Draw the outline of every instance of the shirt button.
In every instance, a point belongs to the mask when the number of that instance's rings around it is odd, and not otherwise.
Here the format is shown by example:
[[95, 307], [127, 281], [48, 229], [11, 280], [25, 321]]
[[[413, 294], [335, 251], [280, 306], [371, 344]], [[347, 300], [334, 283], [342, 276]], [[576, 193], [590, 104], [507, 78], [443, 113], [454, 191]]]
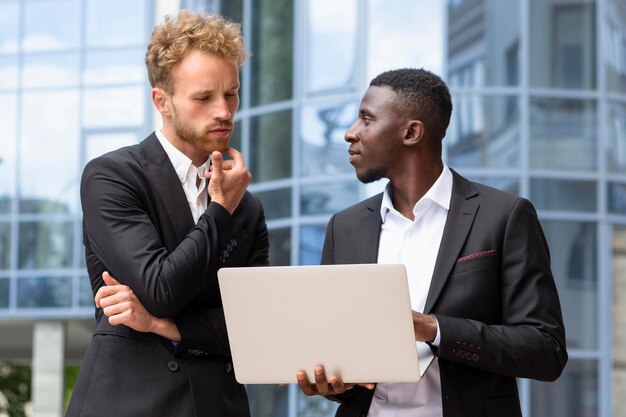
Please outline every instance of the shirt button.
[[177, 371], [179, 367], [178, 363], [174, 361], [169, 361], [167, 367], [168, 365], [168, 369], [172, 372], [176, 372]]

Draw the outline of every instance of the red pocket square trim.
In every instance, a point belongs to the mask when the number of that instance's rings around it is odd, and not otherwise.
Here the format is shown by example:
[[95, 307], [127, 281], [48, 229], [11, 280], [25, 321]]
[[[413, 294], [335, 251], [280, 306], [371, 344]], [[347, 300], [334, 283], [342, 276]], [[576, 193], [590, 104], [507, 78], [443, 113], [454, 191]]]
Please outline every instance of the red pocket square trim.
[[465, 262], [470, 260], [484, 256], [495, 254], [495, 250], [486, 250], [484, 251], [483, 251], [472, 254], [460, 258], [455, 262], [460, 263]]

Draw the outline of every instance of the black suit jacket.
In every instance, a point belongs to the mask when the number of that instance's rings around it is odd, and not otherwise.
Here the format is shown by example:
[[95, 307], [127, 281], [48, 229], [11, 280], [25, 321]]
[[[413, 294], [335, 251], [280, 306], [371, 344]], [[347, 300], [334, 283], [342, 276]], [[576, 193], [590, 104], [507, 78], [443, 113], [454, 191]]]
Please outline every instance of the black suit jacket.
[[[444, 417], [521, 416], [516, 377], [529, 378], [545, 381], [554, 380], [560, 375], [567, 361], [564, 330], [560, 304], [550, 266], [548, 247], [534, 209], [528, 200], [466, 180], [453, 171], [453, 186], [451, 202], [424, 312], [435, 315], [440, 325], [441, 343], [435, 353], [439, 359]], [[382, 198], [380, 194], [336, 214], [329, 222], [322, 258], [323, 264], [376, 263], [381, 225], [380, 209]], [[374, 393], [359, 386], [338, 397], [341, 403], [336, 416], [365, 417]]]
[[94, 293], [103, 285], [101, 275], [106, 269], [122, 283], [130, 286], [144, 306], [155, 316], [174, 319], [182, 336], [177, 345], [154, 334], [137, 332], [125, 326], [111, 326], [101, 310], [96, 311], [97, 323], [66, 416], [250, 416], [245, 389], [234, 377], [216, 272], [224, 266], [268, 265], [268, 235], [261, 203], [247, 192], [232, 217], [221, 205], [210, 202], [196, 225], [177, 174], [156, 136], [152, 134], [140, 144], [120, 149], [88, 162], [82, 177], [81, 198], [83, 209], [83, 236], [88, 271]]

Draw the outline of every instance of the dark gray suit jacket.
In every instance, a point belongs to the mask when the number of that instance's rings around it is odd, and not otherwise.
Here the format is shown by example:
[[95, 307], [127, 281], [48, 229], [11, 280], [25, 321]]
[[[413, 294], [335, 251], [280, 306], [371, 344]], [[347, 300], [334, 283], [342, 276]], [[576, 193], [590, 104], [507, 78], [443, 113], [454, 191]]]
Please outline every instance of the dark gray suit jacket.
[[[550, 381], [559, 377], [567, 361], [564, 329], [560, 304], [551, 270], [548, 248], [535, 211], [528, 200], [466, 180], [453, 171], [453, 186], [451, 202], [424, 312], [435, 315], [440, 325], [441, 343], [435, 353], [439, 359], [441, 378], [443, 413], [444, 417], [521, 416], [516, 377]], [[380, 194], [334, 215], [328, 225], [322, 260], [322, 264], [376, 263], [381, 224], [380, 210], [382, 198]], [[366, 417], [373, 393], [359, 386], [338, 397], [341, 403], [336, 416]]]
[[96, 311], [97, 323], [66, 416], [161, 416], [250, 416], [245, 388], [235, 381], [216, 273], [220, 267], [268, 265], [268, 235], [261, 203], [247, 192], [232, 217], [221, 205], [210, 202], [196, 225], [177, 174], [156, 136], [152, 134], [140, 144], [120, 149], [92, 160], [84, 170], [81, 186], [81, 200], [83, 208], [83, 236], [88, 271], [94, 293], [103, 285], [101, 274], [106, 270], [124, 284], [130, 286], [144, 306], [155, 316], [173, 318], [181, 334], [181, 341], [176, 345], [154, 334], [137, 332], [125, 326], [111, 326], [101, 310]]

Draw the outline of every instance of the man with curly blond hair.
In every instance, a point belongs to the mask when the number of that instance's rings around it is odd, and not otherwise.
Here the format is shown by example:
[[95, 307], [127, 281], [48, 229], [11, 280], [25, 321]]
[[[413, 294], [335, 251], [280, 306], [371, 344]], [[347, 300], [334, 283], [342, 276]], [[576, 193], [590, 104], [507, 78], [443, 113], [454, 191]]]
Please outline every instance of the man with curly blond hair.
[[[155, 28], [148, 46], [146, 60], [154, 105], [161, 115], [163, 125], [139, 144], [119, 149], [94, 159], [86, 165], [82, 179], [83, 237], [88, 272], [95, 297], [97, 323], [66, 415], [95, 417], [250, 416], [245, 388], [235, 381], [217, 278], [217, 270], [223, 267], [268, 265], [268, 235], [261, 202], [246, 190], [251, 178], [241, 154], [229, 146], [238, 104], [239, 69], [247, 57], [238, 25], [218, 16], [183, 11]], [[226, 162], [223, 153], [231, 157]]]

